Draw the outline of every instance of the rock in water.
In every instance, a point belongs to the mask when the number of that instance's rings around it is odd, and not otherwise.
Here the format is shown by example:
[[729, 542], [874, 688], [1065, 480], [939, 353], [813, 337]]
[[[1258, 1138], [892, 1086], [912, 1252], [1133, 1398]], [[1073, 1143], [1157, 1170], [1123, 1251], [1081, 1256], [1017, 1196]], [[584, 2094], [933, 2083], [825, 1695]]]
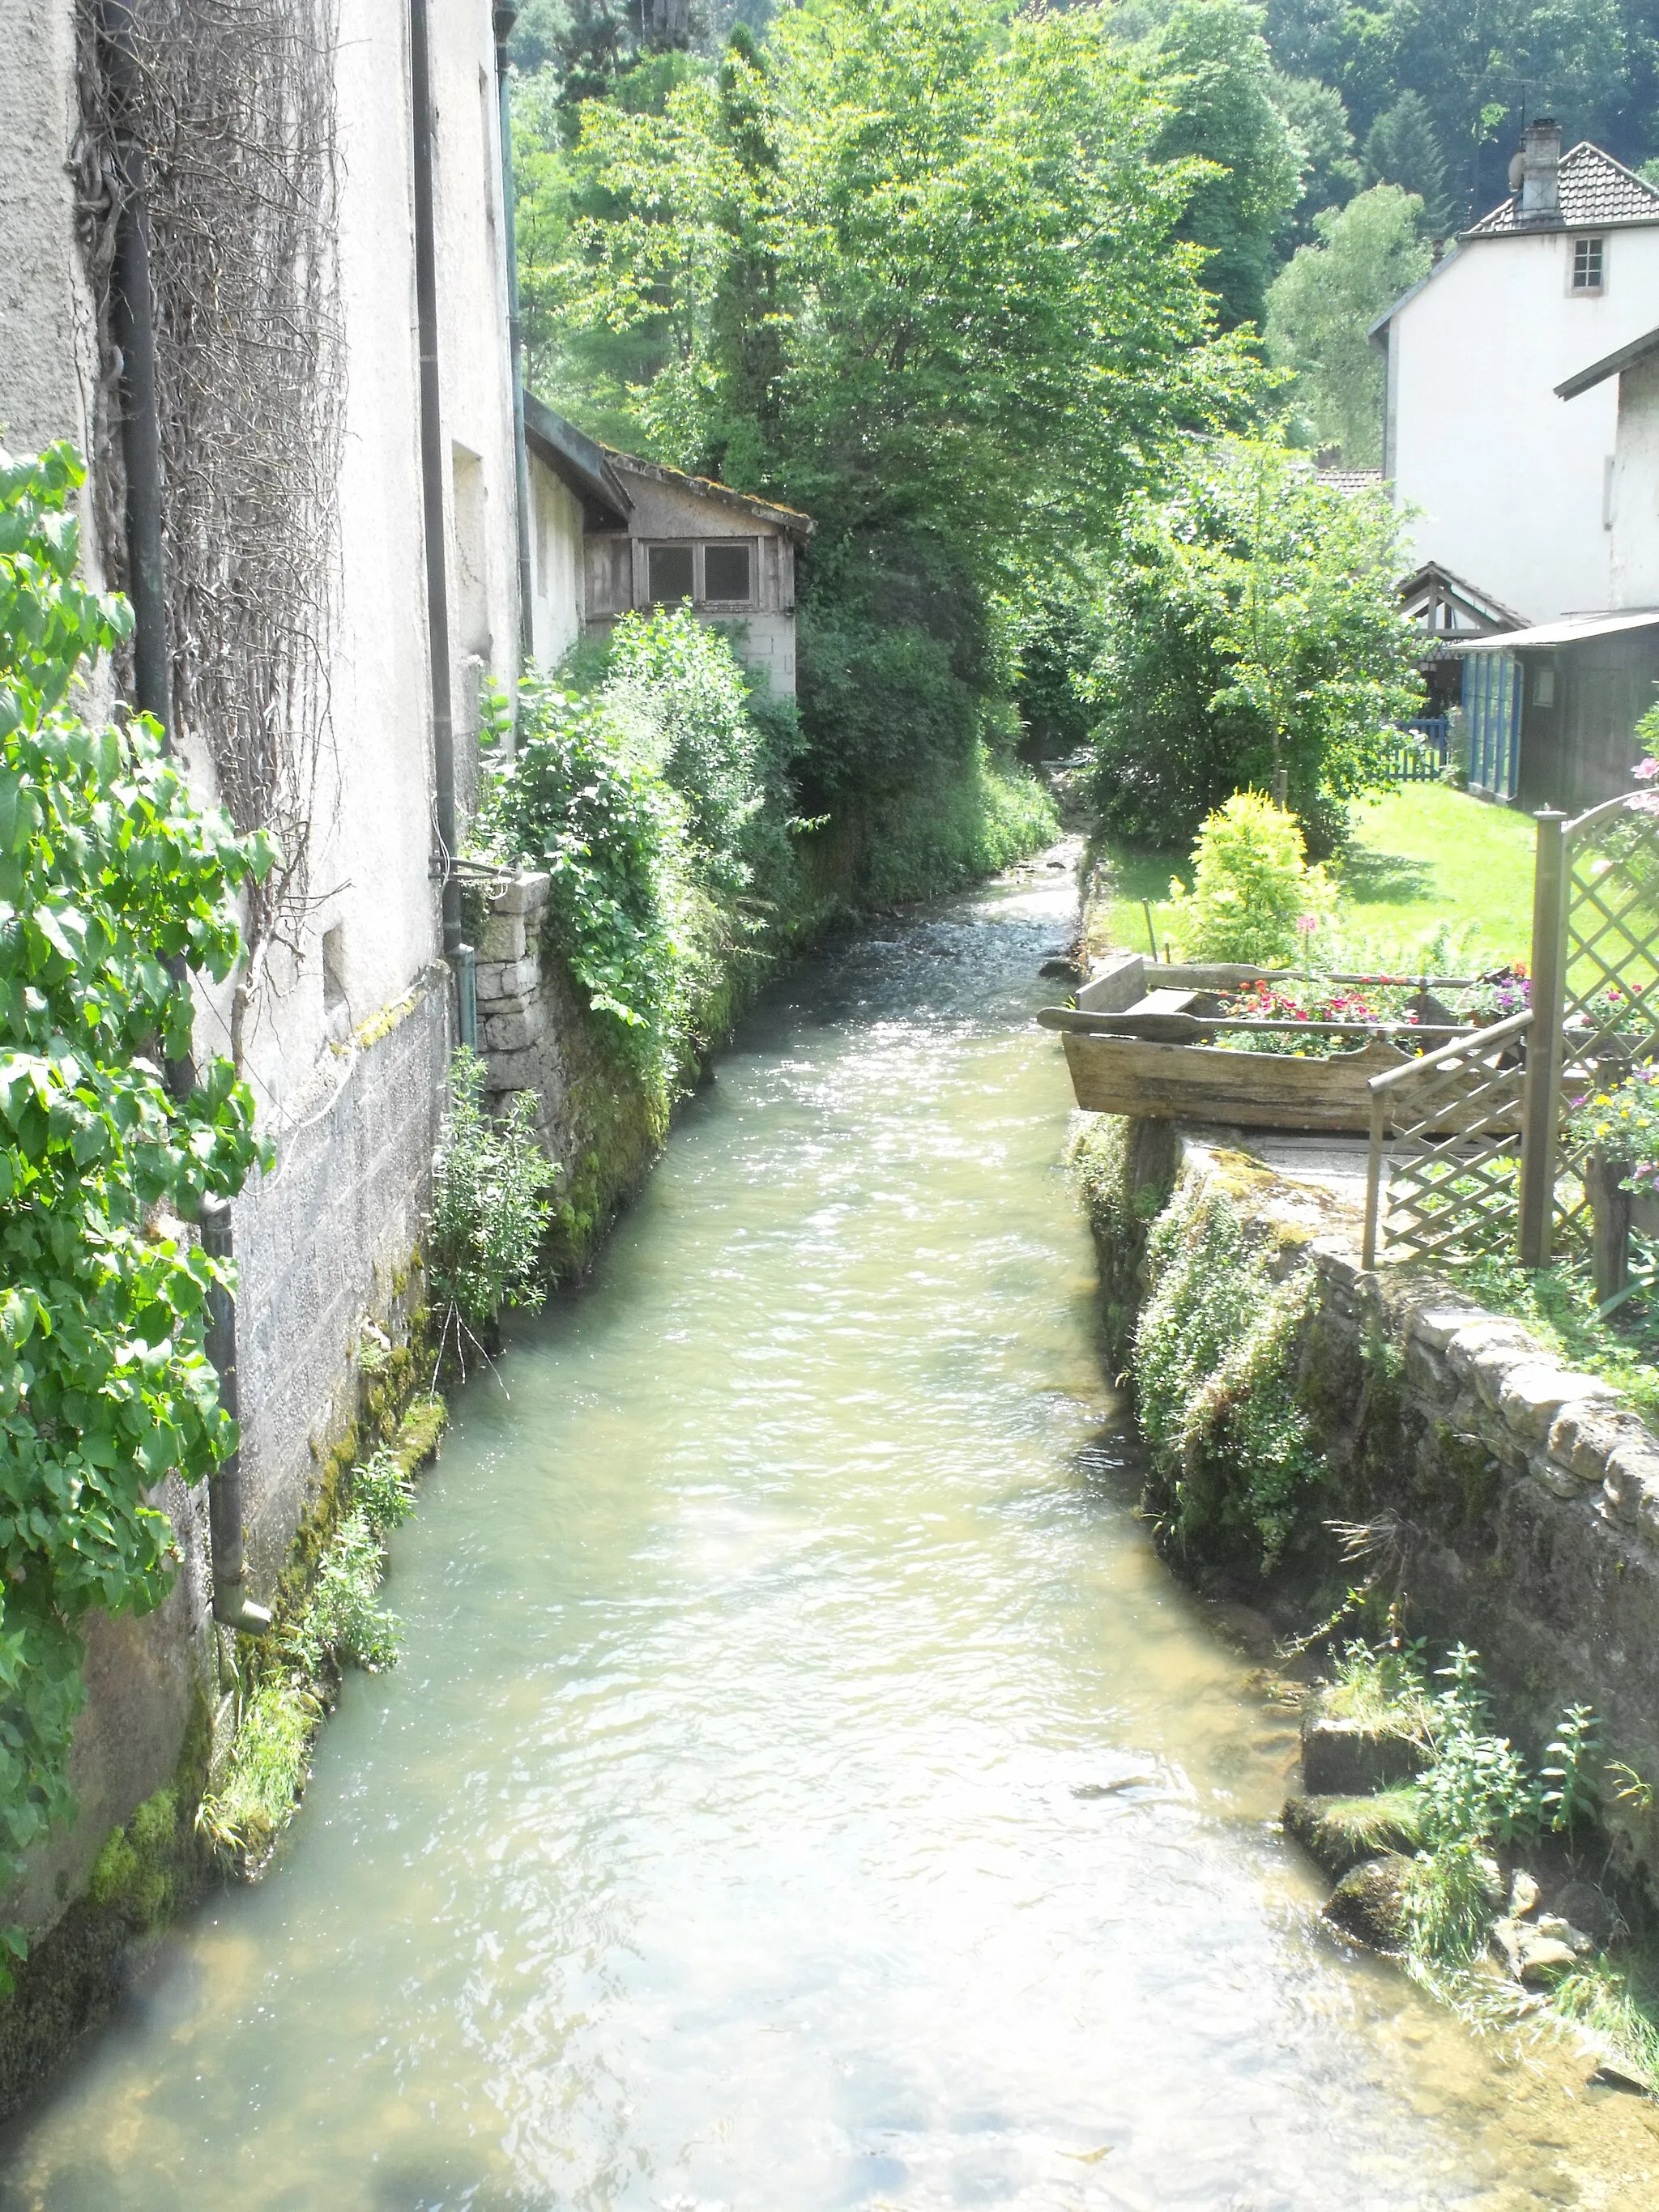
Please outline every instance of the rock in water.
[[1518, 1919], [1531, 1912], [1539, 1901], [1540, 1892], [1537, 1881], [1528, 1871], [1517, 1869], [1512, 1879], [1509, 1904], [1509, 1913], [1511, 1919]]
[[1283, 1808], [1282, 1818], [1285, 1829], [1332, 1875], [1339, 1878], [1359, 1863], [1382, 1851], [1412, 1853], [1420, 1844], [1418, 1792], [1399, 1789], [1371, 1797], [1291, 1796]]
[[1328, 1710], [1325, 1695], [1310, 1698], [1302, 1717], [1302, 1747], [1304, 1790], [1310, 1796], [1358, 1796], [1412, 1779], [1426, 1763], [1426, 1749], [1407, 1729], [1362, 1722]]
[[1413, 1863], [1401, 1854], [1389, 1852], [1361, 1863], [1344, 1876], [1324, 1908], [1324, 1919], [1342, 1935], [1368, 1948], [1382, 1953], [1395, 1953], [1403, 1948], [1406, 1936], [1405, 1899]]

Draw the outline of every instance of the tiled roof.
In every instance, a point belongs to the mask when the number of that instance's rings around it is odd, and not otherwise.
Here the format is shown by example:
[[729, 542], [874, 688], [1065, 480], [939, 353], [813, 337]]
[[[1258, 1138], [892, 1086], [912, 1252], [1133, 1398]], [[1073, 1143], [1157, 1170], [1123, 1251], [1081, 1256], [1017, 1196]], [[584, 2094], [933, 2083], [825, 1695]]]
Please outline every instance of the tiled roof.
[[1322, 486], [1348, 494], [1378, 489], [1382, 482], [1382, 471], [1378, 470], [1319, 470], [1314, 480]]
[[1659, 191], [1587, 140], [1576, 145], [1561, 157], [1559, 170], [1560, 210], [1559, 222], [1554, 216], [1521, 216], [1519, 194], [1511, 196], [1462, 234], [1467, 239], [1523, 234], [1541, 229], [1601, 228], [1628, 224], [1659, 222]]

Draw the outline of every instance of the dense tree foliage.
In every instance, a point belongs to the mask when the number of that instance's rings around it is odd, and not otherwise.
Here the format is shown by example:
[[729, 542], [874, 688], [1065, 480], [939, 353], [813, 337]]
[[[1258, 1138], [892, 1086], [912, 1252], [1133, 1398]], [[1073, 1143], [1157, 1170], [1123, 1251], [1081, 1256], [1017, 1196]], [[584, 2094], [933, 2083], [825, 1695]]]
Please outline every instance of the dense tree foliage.
[[1336, 445], [1349, 468], [1375, 468], [1381, 464], [1385, 357], [1367, 337], [1370, 324], [1430, 269], [1431, 250], [1419, 237], [1420, 202], [1392, 185], [1382, 185], [1316, 218], [1317, 243], [1299, 248], [1269, 291], [1267, 335], [1272, 360], [1297, 372], [1294, 401], [1304, 411], [1319, 445]]
[[[534, 356], [556, 399], [620, 442], [808, 510], [819, 526], [804, 581], [800, 644], [804, 802], [867, 815], [906, 791], [945, 787], [1005, 745], [1011, 722], [997, 708], [1012, 672], [999, 605], [1110, 532], [1123, 500], [1157, 475], [1184, 432], [1238, 419], [1260, 378], [1246, 348], [1218, 338], [1200, 273], [1221, 255], [1188, 231], [1194, 196], [1219, 173], [1165, 143], [1179, 109], [1154, 96], [1103, 11], [1012, 15], [994, 0], [820, 0], [779, 18], [763, 44], [739, 29], [713, 70], [583, 106], [572, 145], [555, 94], [531, 87], [520, 100], [527, 213], [521, 236]], [[1279, 163], [1272, 189], [1251, 184], [1249, 281], [1259, 286], [1297, 173], [1258, 36], [1243, 76], [1258, 134]], [[1190, 0], [1180, 76], [1184, 96], [1222, 99], [1238, 71], [1204, 26], [1255, 26], [1236, 0]]]
[[1305, 459], [1269, 442], [1231, 441], [1192, 449], [1172, 495], [1141, 501], [1128, 522], [1127, 557], [1115, 566], [1106, 589], [1107, 645], [1094, 677], [1099, 797], [1106, 819], [1122, 834], [1165, 846], [1183, 842], [1237, 787], [1268, 788], [1276, 769], [1286, 772], [1290, 804], [1321, 842], [1329, 842], [1346, 799], [1389, 784], [1391, 732], [1421, 699], [1414, 667], [1421, 637], [1398, 611], [1398, 521], [1383, 492], [1346, 494], [1316, 481]]

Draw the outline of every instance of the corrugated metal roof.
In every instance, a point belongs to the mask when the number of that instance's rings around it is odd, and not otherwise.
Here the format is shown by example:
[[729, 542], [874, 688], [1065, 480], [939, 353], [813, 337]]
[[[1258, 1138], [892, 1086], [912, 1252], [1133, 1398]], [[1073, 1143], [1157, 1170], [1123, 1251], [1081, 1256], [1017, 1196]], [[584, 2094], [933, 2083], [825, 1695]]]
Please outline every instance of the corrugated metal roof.
[[1512, 195], [1462, 234], [1468, 239], [1529, 234], [1540, 230], [1609, 228], [1629, 224], [1659, 222], [1659, 191], [1589, 141], [1580, 143], [1561, 156], [1559, 170], [1560, 215], [1522, 216], [1519, 194]]
[[1636, 611], [1600, 612], [1569, 617], [1522, 630], [1500, 633], [1457, 647], [1461, 653], [1540, 649], [1571, 644], [1612, 635], [1659, 625], [1659, 607]]

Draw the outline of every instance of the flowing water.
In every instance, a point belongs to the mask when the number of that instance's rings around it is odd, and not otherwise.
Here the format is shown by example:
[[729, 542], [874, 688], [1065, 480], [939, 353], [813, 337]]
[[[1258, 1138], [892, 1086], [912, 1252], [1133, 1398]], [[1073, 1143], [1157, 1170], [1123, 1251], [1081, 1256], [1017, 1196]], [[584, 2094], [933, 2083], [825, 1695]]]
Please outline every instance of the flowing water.
[[1287, 2212], [1659, 2203], [1649, 2108], [1581, 2087], [1583, 2061], [1474, 2043], [1384, 1968], [1343, 1957], [1314, 1928], [1318, 1891], [1271, 1826], [1295, 1757], [1291, 1728], [1150, 1552], [1095, 1340], [1091, 1254], [1058, 1163], [1070, 1092], [1055, 1040], [1031, 1027], [1039, 960], [1065, 933], [1068, 886], [1002, 888], [805, 968], [746, 1027], [586, 1286], [520, 1335], [495, 1382], [472, 1387], [394, 1555], [387, 1595], [406, 1624], [401, 1666], [348, 1680], [296, 1829], [263, 1887], [210, 1899], [3, 2148], [0, 2206], [74, 2212], [582, 2209], [580, 2212], [830, 2212], [830, 2208], [1238, 2208]]

